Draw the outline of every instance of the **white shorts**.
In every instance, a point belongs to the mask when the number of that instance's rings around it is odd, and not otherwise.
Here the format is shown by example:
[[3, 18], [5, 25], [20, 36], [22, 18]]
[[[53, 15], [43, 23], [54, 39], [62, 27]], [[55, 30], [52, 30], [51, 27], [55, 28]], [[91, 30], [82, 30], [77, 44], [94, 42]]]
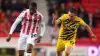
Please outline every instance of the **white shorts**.
[[38, 37], [36, 35], [38, 34], [33, 33], [30, 35], [20, 34], [20, 37], [18, 41], [18, 50], [25, 50], [28, 44], [32, 44], [34, 47], [35, 43], [35, 39]]

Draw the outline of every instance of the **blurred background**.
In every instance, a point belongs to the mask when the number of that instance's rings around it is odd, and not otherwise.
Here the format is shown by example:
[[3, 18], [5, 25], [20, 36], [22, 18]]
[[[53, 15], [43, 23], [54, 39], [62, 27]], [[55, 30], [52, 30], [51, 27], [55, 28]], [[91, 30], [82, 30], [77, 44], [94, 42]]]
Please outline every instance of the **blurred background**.
[[68, 8], [73, 7], [75, 7], [76, 8], [78, 12], [77, 11], [77, 16], [81, 17], [92, 29], [92, 30], [95, 34], [97, 37], [97, 42], [93, 42], [90, 35], [86, 30], [84, 27], [79, 27], [76, 40], [76, 45], [72, 52], [71, 53], [72, 56], [100, 56], [100, 0], [0, 0], [0, 56], [17, 56], [17, 43], [19, 36], [21, 25], [21, 23], [18, 25], [13, 34], [12, 39], [9, 43], [5, 42], [7, 41], [5, 40], [8, 35], [10, 28], [13, 23], [16, 19], [18, 15], [19, 15], [21, 11], [28, 8], [29, 3], [33, 1], [37, 3], [38, 8], [36, 9], [39, 11], [43, 14], [46, 25], [46, 30], [43, 38], [42, 39], [41, 43], [35, 45], [34, 49], [33, 50], [33, 56], [53, 56], [57, 55], [55, 54], [56, 48], [56, 43], [58, 34], [59, 26], [55, 31], [52, 24], [52, 14], [55, 13], [55, 14], [58, 18], [65, 13], [67, 13], [68, 9]]

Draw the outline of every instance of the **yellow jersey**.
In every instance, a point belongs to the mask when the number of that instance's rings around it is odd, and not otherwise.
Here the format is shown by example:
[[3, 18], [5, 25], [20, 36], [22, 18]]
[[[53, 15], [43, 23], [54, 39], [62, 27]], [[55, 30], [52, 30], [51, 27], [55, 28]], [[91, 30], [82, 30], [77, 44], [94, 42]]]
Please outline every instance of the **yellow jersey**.
[[76, 36], [77, 30], [80, 25], [84, 25], [85, 23], [80, 17], [76, 16], [74, 20], [70, 20], [68, 14], [66, 14], [62, 15], [59, 19], [61, 22], [61, 24], [59, 32], [59, 38], [67, 40], [71, 40], [76, 38]]

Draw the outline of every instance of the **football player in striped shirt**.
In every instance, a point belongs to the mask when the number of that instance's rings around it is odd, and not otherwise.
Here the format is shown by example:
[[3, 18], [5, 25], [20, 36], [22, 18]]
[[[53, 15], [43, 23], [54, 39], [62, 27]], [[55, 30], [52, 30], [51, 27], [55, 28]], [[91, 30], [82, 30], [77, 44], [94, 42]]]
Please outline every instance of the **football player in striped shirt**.
[[45, 31], [45, 26], [42, 14], [41, 13], [37, 11], [37, 4], [34, 2], [33, 2], [29, 5], [29, 9], [27, 9], [21, 12], [21, 13], [17, 18], [13, 24], [10, 30], [10, 32], [6, 40], [8, 43], [11, 39], [12, 33], [13, 33], [19, 22], [20, 23], [21, 21], [22, 25], [21, 32], [20, 33], [20, 37], [18, 41], [18, 46], [19, 56], [24, 56], [24, 52], [26, 49], [26, 56], [31, 56], [33, 45], [34, 47], [35, 43], [39, 43], [41, 39], [42, 38]]

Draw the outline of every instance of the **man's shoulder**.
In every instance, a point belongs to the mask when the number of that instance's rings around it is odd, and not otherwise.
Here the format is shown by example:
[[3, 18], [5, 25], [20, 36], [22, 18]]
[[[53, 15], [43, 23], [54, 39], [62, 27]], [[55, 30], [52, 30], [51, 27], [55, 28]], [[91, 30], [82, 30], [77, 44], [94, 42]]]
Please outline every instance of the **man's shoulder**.
[[24, 13], [24, 14], [29, 11], [29, 9], [25, 9], [20, 13]]
[[77, 16], [76, 17], [77, 22], [78, 21], [82, 21], [83, 19]]
[[63, 14], [62, 17], [63, 18], [65, 19], [68, 18], [68, 14]]
[[68, 14], [64, 14], [61, 16], [68, 16]]
[[42, 13], [38, 11], [37, 10], [37, 14], [43, 17]]
[[23, 12], [29, 12], [29, 9], [24, 9]]
[[29, 9], [25, 9], [22, 11], [29, 11]]

